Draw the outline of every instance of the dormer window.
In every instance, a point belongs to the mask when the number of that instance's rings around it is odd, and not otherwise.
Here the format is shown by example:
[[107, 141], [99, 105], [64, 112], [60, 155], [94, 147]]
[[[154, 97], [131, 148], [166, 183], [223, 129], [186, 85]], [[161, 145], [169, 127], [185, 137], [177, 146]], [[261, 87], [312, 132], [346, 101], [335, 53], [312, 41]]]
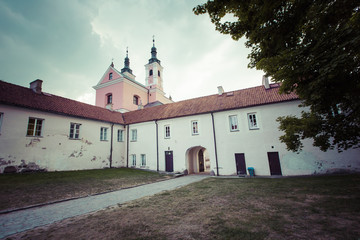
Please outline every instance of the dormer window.
[[133, 97], [133, 104], [138, 105], [139, 105], [139, 97], [135, 95]]
[[149, 76], [152, 76], [153, 75], [153, 71], [152, 68], [149, 72]]
[[109, 73], [109, 80], [112, 80], [113, 76], [113, 73], [111, 73], [113, 72]]

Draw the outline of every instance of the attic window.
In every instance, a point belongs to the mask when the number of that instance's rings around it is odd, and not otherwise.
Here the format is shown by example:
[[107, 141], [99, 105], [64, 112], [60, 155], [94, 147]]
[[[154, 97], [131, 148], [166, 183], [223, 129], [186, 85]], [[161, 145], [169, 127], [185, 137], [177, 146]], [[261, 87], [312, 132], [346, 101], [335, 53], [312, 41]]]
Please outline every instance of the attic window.
[[109, 80], [112, 80], [113, 76], [113, 73], [111, 73], [113, 72], [109, 73]]
[[230, 92], [226, 93], [226, 96], [233, 96], [234, 94], [234, 92]]

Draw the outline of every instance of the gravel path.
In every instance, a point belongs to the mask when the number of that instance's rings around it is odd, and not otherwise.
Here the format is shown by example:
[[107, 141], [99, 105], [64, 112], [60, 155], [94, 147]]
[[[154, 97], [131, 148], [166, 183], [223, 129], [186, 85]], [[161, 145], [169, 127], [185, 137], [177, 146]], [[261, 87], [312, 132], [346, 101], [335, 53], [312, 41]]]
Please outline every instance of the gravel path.
[[120, 204], [147, 196], [153, 195], [163, 191], [170, 190], [196, 182], [208, 177], [208, 175], [190, 175], [136, 187], [88, 197], [76, 199], [48, 205], [11, 212], [10, 213], [0, 214], [0, 239], [10, 235], [37, 227], [49, 224], [68, 218], [100, 210], [110, 206]]

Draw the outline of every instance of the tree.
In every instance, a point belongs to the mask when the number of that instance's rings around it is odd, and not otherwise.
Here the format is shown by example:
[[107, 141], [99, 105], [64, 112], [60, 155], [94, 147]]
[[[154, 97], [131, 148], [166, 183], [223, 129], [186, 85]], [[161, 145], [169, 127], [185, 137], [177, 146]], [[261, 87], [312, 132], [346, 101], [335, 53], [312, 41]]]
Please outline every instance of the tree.
[[[245, 36], [247, 40], [245, 45], [252, 50], [248, 57], [250, 61], [248, 67], [262, 70], [276, 82], [281, 83], [280, 93], [284, 94], [294, 92], [298, 95], [302, 102], [300, 106], [304, 108], [301, 116], [284, 116], [277, 119], [280, 124], [279, 129], [286, 133], [279, 139], [286, 144], [288, 150], [297, 151], [303, 149], [302, 140], [311, 137], [314, 141], [313, 145], [324, 151], [335, 148], [339, 151], [360, 147], [360, 12], [360, 2], [356, 0], [285, 0], [279, 1], [257, 0], [211, 0], [192, 9], [196, 15], [208, 13], [212, 23], [216, 25], [216, 30], [224, 34], [229, 34], [235, 41]], [[225, 21], [224, 16], [230, 16], [234, 21]]]

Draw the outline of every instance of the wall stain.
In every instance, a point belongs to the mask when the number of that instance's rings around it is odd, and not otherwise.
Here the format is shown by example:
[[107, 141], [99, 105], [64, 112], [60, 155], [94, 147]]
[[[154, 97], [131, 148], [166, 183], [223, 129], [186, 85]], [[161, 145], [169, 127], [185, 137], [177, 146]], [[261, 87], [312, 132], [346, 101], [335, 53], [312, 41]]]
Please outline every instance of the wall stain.
[[33, 147], [34, 146], [41, 141], [40, 138], [35, 138], [31, 139], [32, 140], [28, 143], [30, 144], [26, 144], [26, 147]]

